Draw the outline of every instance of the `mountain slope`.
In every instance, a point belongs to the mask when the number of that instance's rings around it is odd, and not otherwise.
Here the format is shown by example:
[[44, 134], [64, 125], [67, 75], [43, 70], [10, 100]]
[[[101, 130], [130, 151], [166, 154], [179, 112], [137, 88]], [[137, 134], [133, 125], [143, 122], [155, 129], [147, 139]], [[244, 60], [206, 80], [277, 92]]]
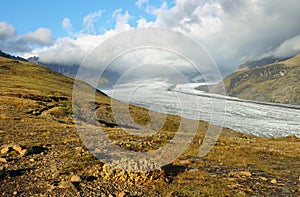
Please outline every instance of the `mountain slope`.
[[271, 57], [267, 57], [259, 60], [249, 61], [248, 61], [245, 63], [239, 66], [239, 67], [237, 71], [242, 70], [247, 70], [263, 66], [270, 64], [276, 63], [282, 61], [289, 59], [291, 57], [287, 58], [279, 58]]
[[[28, 59], [29, 62], [40, 65], [44, 67], [48, 68], [65, 76], [75, 78], [80, 66], [80, 64], [66, 65], [54, 63], [48, 63], [40, 62], [38, 57], [32, 57]], [[118, 80], [120, 78], [120, 74], [116, 72], [110, 71], [105, 70], [102, 74], [101, 79], [101, 87], [99, 87], [100, 89], [105, 88], [111, 88], [113, 84], [115, 84]], [[93, 76], [87, 76], [90, 78], [98, 78], [98, 74], [96, 68], [94, 73], [93, 71], [92, 73], [92, 68], [88, 68], [86, 72], [85, 73], [93, 74]], [[80, 68], [83, 69], [85, 68]]]
[[225, 78], [224, 81], [225, 87], [228, 95], [240, 98], [249, 100], [253, 100], [265, 102], [270, 102], [290, 104], [300, 105], [300, 54], [286, 60], [250, 69], [238, 70]]
[[[278, 139], [267, 139], [239, 133], [225, 128], [217, 143], [206, 157], [199, 158], [198, 153], [203, 137], [208, 127], [207, 123], [200, 121], [196, 136], [184, 154], [170, 164], [155, 171], [142, 173], [113, 169], [96, 158], [86, 149], [77, 132], [72, 115], [72, 97], [73, 79], [63, 76], [48, 69], [31, 63], [4, 58], [0, 58], [0, 196], [146, 196], [245, 196], [249, 195], [264, 196], [300, 196], [299, 175], [300, 139], [292, 136]], [[94, 101], [87, 100], [88, 104], [94, 105], [100, 125], [111, 141], [122, 148], [132, 151], [151, 151], [159, 148], [169, 141], [175, 134], [181, 119], [177, 116], [168, 115], [165, 124], [157, 133], [145, 138], [130, 135], [132, 128], [122, 128], [115, 123], [111, 108], [112, 99], [100, 92], [96, 92]], [[148, 111], [137, 107], [116, 103], [117, 109], [128, 108], [134, 120], [141, 124], [150, 122]], [[81, 124], [89, 129], [98, 126]], [[87, 85], [86, 88], [93, 88]]]

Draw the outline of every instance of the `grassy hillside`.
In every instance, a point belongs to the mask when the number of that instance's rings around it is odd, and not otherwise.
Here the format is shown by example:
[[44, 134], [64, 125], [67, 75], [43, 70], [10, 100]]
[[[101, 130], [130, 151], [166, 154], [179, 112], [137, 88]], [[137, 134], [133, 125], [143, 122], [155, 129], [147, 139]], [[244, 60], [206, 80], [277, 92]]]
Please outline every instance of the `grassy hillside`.
[[[73, 84], [73, 79], [65, 77], [40, 66], [24, 62], [4, 58], [0, 58], [0, 187], [0, 196], [118, 196], [253, 196], [300, 196], [300, 140], [292, 136], [278, 139], [261, 138], [243, 134], [224, 128], [220, 138], [209, 154], [202, 158], [197, 157], [200, 144], [209, 125], [201, 120], [195, 138], [185, 153], [170, 164], [153, 172], [141, 173], [136, 173], [113, 169], [95, 158], [83, 145], [77, 133], [72, 116], [71, 99]], [[139, 138], [126, 134], [127, 129], [121, 130], [114, 122], [111, 111], [111, 99], [98, 91], [95, 96], [95, 109], [100, 123], [110, 139], [116, 144], [123, 148], [134, 151], [149, 151], [157, 149], [169, 141], [177, 130], [180, 117], [169, 115], [163, 128], [151, 137]], [[149, 120], [148, 111], [134, 106], [130, 106], [131, 115], [135, 121], [141, 124], [147, 124]], [[128, 106], [119, 103], [118, 108], [124, 108]]]
[[233, 73], [224, 79], [225, 87], [228, 95], [233, 96], [244, 99], [260, 101], [300, 105], [300, 54], [296, 55], [296, 56], [286, 60], [271, 64], [260, 67], [249, 69], [241, 69]]

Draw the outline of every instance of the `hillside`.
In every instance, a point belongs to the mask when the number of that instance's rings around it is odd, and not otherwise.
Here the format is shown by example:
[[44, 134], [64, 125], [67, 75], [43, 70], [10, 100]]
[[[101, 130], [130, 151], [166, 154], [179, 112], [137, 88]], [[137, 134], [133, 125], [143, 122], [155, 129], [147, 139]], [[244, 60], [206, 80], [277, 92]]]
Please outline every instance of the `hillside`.
[[255, 67], [253, 68], [245, 66], [243, 68], [247, 67], [247, 69], [239, 69], [235, 72], [225, 78], [224, 81], [225, 87], [228, 95], [244, 99], [251, 100], [266, 102], [283, 103], [287, 104], [300, 105], [300, 53], [292, 58], [263, 66]]
[[[196, 136], [188, 149], [178, 158], [170, 164], [151, 172], [139, 173], [113, 169], [97, 159], [85, 148], [77, 132], [72, 115], [72, 90], [74, 80], [35, 64], [0, 57], [0, 186], [0, 196], [116, 196], [120, 197], [129, 196], [273, 196], [300, 196], [300, 139], [292, 136], [284, 138], [274, 139], [261, 138], [236, 132], [225, 128], [217, 143], [209, 153], [203, 158], [198, 157], [199, 146], [208, 127], [207, 123], [200, 121]], [[94, 104], [98, 119], [102, 128], [113, 142], [120, 147], [133, 151], [150, 151], [160, 148], [173, 137], [177, 130], [180, 117], [172, 115], [168, 115], [166, 123], [155, 135], [145, 138], [129, 135], [129, 126], [122, 129], [115, 122], [112, 116], [111, 105], [112, 99], [100, 92], [96, 92], [94, 101], [87, 102]], [[134, 106], [129, 106], [132, 117], [137, 123], [146, 124], [149, 120], [148, 111]], [[119, 109], [128, 108], [125, 104], [117, 103]], [[98, 125], [81, 125], [90, 128]], [[87, 89], [92, 88], [86, 84]]]
[[248, 61], [245, 63], [239, 66], [239, 69], [238, 67], [237, 71], [242, 70], [247, 70], [263, 66], [270, 64], [276, 63], [282, 61], [289, 59], [290, 58], [279, 58], [271, 57], [267, 57], [265, 58], [257, 60], [249, 61]]

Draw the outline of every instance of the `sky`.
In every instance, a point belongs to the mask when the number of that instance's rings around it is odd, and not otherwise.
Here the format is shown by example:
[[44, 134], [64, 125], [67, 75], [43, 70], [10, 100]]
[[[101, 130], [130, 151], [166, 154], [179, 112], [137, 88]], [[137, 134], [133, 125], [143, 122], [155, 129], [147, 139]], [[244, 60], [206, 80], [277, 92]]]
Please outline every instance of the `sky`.
[[48, 63], [57, 63], [67, 65], [80, 64], [87, 54], [102, 42], [119, 33], [137, 28], [154, 27], [167, 28], [185, 34], [193, 39], [206, 49], [223, 73], [227, 74], [233, 71], [241, 64], [248, 60], [254, 60], [269, 56], [286, 57], [294, 55], [300, 51], [300, 25], [299, 21], [300, 15], [300, 0], [294, 0], [285, 1], [279, 0], [112, 0], [108, 1], [102, 0], [66, 0], [62, 1], [58, 0], [29, 0], [23, 1], [11, 0], [1, 2], [0, 23], [0, 49], [9, 53], [25, 57], [38, 56], [41, 61]]

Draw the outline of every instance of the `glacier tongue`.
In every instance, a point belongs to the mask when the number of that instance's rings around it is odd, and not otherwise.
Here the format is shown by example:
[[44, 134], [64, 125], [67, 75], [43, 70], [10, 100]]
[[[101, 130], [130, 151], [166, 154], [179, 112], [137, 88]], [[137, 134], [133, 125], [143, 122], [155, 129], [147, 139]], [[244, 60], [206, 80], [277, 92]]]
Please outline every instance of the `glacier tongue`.
[[244, 133], [267, 137], [282, 137], [292, 135], [300, 137], [300, 106], [288, 107], [278, 104], [257, 103], [219, 95], [211, 95], [207, 93], [195, 90], [194, 87], [200, 84], [184, 84], [176, 85], [164, 82], [147, 81], [143, 83], [135, 83], [116, 86], [111, 90], [106, 90], [103, 92], [116, 99], [159, 112], [179, 115], [188, 118], [197, 120], [201, 119], [211, 123], [224, 126]]

